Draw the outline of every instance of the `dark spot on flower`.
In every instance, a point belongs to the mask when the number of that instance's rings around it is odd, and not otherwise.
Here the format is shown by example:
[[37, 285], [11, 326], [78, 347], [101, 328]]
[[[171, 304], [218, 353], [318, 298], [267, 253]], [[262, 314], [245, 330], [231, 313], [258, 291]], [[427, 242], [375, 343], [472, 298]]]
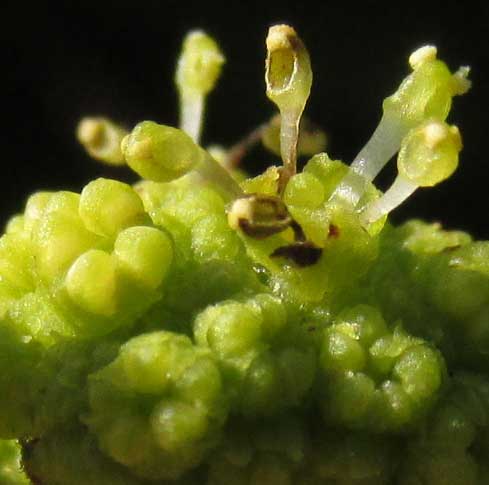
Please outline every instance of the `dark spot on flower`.
[[305, 267], [313, 265], [318, 262], [322, 253], [322, 249], [316, 246], [312, 242], [298, 242], [285, 246], [281, 246], [274, 250], [270, 257], [275, 258], [280, 257], [286, 259], [299, 267]]
[[328, 237], [331, 238], [338, 238], [340, 234], [340, 230], [337, 225], [331, 224], [330, 224], [328, 232]]

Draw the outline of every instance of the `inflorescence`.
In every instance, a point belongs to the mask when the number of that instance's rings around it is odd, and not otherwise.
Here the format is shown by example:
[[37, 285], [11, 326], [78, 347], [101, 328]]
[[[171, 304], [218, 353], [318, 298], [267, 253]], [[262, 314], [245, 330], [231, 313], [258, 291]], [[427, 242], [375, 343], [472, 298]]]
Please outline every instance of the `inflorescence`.
[[[431, 45], [419, 48], [408, 58], [412, 70], [383, 105], [383, 115], [373, 135], [349, 166], [328, 156], [326, 134], [302, 116], [312, 87], [311, 61], [305, 45], [291, 26], [277, 24], [268, 30], [265, 74], [266, 94], [279, 111], [230, 149], [200, 145], [206, 98], [219, 78], [225, 59], [216, 42], [202, 31], [193, 31], [185, 38], [174, 77], [180, 100], [180, 128], [143, 120], [130, 131], [105, 117], [84, 118], [76, 135], [90, 156], [107, 164], [128, 166], [142, 178], [134, 186], [103, 178], [89, 182], [80, 193], [40, 191], [29, 197], [24, 211], [10, 220], [0, 241], [0, 364], [0, 481], [7, 484], [78, 485], [100, 484], [151, 485], [481, 485], [489, 481], [489, 242], [474, 242], [468, 234], [415, 220], [394, 228], [386, 217], [419, 187], [438, 185], [456, 170], [463, 140], [457, 127], [446, 122], [454, 98], [470, 89], [467, 66], [452, 73]], [[283, 161], [255, 177], [246, 177], [240, 163], [251, 147], [260, 142]], [[398, 175], [384, 194], [372, 182], [397, 153]], [[301, 155], [312, 156], [299, 172], [296, 163]]]

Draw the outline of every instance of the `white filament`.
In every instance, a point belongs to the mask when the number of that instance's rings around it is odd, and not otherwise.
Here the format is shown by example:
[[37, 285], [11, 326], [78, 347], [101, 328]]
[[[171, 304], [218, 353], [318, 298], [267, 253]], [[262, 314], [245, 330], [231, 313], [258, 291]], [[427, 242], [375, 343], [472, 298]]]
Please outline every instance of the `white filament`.
[[368, 204], [360, 216], [361, 223], [365, 226], [371, 224], [390, 212], [404, 202], [418, 187], [417, 185], [400, 175], [398, 175], [390, 188], [378, 199]]
[[299, 132], [299, 123], [302, 112], [297, 113], [296, 111], [290, 112], [281, 113], [280, 143], [281, 155], [285, 169], [288, 173], [290, 177], [296, 173], [297, 147]]
[[406, 127], [402, 124], [398, 116], [388, 113], [384, 113], [379, 124], [370, 139], [355, 158], [350, 167], [349, 171], [337, 187], [331, 197], [345, 200], [354, 207], [358, 204], [358, 202], [365, 192], [368, 185], [372, 181], [395, 154], [399, 150], [401, 142], [407, 131]]
[[194, 142], [198, 144], [200, 140], [201, 131], [202, 127], [204, 110], [204, 95], [197, 93], [190, 93], [188, 94], [182, 93], [180, 103], [180, 128], [190, 136]]
[[233, 200], [238, 197], [242, 197], [244, 194], [240, 186], [227, 170], [209, 154], [206, 151], [202, 160], [195, 169], [195, 173], [202, 179], [211, 183], [214, 189], [220, 193], [226, 201]]

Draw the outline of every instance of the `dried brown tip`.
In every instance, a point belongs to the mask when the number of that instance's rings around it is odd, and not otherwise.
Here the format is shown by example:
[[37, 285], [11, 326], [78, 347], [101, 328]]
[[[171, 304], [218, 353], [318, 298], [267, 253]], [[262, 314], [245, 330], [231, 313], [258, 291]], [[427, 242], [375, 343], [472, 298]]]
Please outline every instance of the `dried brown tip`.
[[260, 194], [252, 194], [236, 199], [232, 204], [228, 212], [228, 222], [231, 228], [236, 230], [240, 229], [244, 233], [250, 237], [257, 239], [262, 239], [281, 232], [288, 228], [292, 224], [292, 219], [283, 201], [277, 197]]
[[286, 259], [295, 265], [295, 266], [302, 267], [312, 266], [318, 262], [322, 254], [322, 249], [310, 242], [306, 241], [304, 242], [297, 242], [286, 246], [282, 246], [274, 250], [270, 257], [275, 258], [280, 257]]

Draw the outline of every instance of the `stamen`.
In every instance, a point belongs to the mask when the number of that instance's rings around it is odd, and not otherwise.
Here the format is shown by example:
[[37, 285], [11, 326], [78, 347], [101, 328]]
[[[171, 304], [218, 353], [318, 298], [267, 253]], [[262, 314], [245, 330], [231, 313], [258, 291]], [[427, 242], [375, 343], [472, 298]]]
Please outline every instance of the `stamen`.
[[390, 212], [404, 202], [419, 186], [400, 176], [397, 176], [390, 188], [386, 191], [382, 197], [369, 205], [361, 216], [361, 221], [364, 226], [371, 224]]
[[180, 128], [184, 131], [197, 143], [199, 143], [204, 114], [205, 96], [213, 89], [220, 74], [222, 65], [225, 59], [214, 40], [202, 31], [191, 31], [184, 40], [182, 52], [179, 58], [175, 78], [180, 97]]
[[462, 147], [461, 137], [458, 128], [436, 120], [429, 120], [418, 127], [410, 131], [407, 136], [403, 139], [398, 158], [398, 167], [399, 173], [394, 182], [384, 195], [367, 206], [361, 215], [361, 220], [364, 225], [370, 224], [391, 211], [402, 203], [419, 187], [434, 186], [452, 175], [458, 164], [458, 155]]
[[111, 165], [124, 165], [125, 161], [120, 146], [122, 140], [129, 132], [107, 118], [101, 117], [85, 117], [79, 123], [77, 129], [77, 138], [91, 157], [95, 159]]
[[265, 80], [267, 88], [267, 96], [278, 106], [281, 116], [280, 142], [281, 148], [281, 154], [284, 166], [281, 176], [280, 184], [282, 193], [289, 178], [296, 173], [297, 143], [299, 132], [299, 121], [310, 93], [312, 81], [312, 73], [308, 51], [292, 27], [285, 25], [271, 26], [266, 40], [267, 52]]
[[340, 198], [355, 207], [365, 192], [368, 184], [372, 182], [382, 169], [397, 152], [401, 143], [403, 137], [406, 133], [406, 129], [397, 116], [393, 116], [391, 112], [384, 113], [379, 124], [368, 142], [354, 159], [347, 174], [337, 187], [330, 198]]
[[332, 198], [340, 198], [345, 200], [350, 204], [355, 207], [368, 186], [398, 150], [402, 140], [408, 132], [428, 119], [445, 120], [449, 112], [453, 96], [463, 94], [470, 88], [470, 82], [467, 78], [469, 71], [469, 67], [461, 67], [455, 74], [451, 73], [445, 63], [436, 58], [436, 46], [424, 46], [413, 52], [408, 60], [414, 71], [405, 78], [395, 93], [384, 100], [383, 107], [383, 115], [377, 128], [369, 141], [355, 158], [348, 173], [333, 193]]
[[461, 66], [453, 75], [452, 79], [453, 81], [452, 90], [455, 95], [462, 95], [469, 91], [472, 84], [468, 77], [470, 73], [470, 66]]

